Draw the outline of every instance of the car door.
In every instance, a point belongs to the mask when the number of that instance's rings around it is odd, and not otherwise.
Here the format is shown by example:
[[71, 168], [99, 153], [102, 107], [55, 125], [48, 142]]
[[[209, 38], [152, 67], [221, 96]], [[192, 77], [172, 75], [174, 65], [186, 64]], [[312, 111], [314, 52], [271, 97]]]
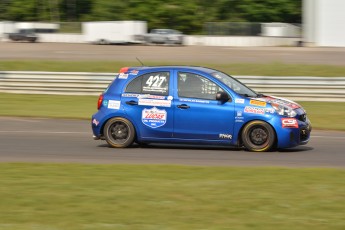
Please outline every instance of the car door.
[[230, 100], [227, 102], [221, 102], [216, 100], [216, 93], [224, 90], [208, 78], [192, 72], [183, 72], [175, 71], [175, 84], [177, 88], [174, 97], [174, 129], [173, 134], [174, 138], [183, 139], [215, 140], [228, 142], [232, 139], [234, 123], [234, 103]]
[[161, 39], [161, 35], [159, 30], [154, 29], [154, 30], [151, 31], [150, 36], [150, 42], [155, 43], [160, 43]]
[[140, 138], [172, 138], [173, 118], [170, 96], [170, 71], [158, 71], [144, 74], [135, 78], [129, 82], [125, 88], [121, 98], [126, 114], [135, 125], [137, 133], [138, 133]]

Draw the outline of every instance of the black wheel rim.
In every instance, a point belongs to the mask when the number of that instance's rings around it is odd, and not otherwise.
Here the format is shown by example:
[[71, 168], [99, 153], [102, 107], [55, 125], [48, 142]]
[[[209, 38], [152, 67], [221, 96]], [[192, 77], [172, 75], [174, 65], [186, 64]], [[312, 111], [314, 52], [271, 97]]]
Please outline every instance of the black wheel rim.
[[267, 144], [269, 140], [269, 133], [267, 129], [261, 126], [256, 126], [252, 128], [249, 133], [249, 138], [252, 144], [256, 146], [263, 146]]
[[112, 141], [117, 144], [122, 144], [126, 142], [129, 139], [130, 135], [130, 130], [127, 124], [123, 122], [119, 121], [112, 123], [108, 130], [109, 134], [109, 137], [111, 137]]

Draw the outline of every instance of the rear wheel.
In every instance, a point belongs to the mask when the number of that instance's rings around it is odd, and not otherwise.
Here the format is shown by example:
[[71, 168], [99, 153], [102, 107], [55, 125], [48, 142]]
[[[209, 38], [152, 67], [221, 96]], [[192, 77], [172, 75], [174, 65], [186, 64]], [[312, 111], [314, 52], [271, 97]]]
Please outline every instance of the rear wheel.
[[263, 121], [252, 121], [245, 125], [241, 135], [243, 143], [246, 149], [257, 152], [262, 152], [270, 150], [273, 146], [275, 142], [275, 133], [272, 127], [267, 123]]
[[104, 135], [105, 139], [110, 146], [120, 148], [124, 148], [130, 145], [134, 142], [135, 136], [135, 131], [134, 127], [131, 122], [126, 119], [122, 118], [113, 118], [109, 120], [108, 120], [105, 126], [104, 127]]

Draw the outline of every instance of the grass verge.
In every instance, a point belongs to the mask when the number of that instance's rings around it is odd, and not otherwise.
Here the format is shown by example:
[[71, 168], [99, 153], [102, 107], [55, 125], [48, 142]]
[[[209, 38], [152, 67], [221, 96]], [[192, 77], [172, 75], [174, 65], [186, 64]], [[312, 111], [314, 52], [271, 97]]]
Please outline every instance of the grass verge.
[[91, 118], [92, 113], [97, 112], [97, 96], [76, 96], [54, 95], [16, 94], [0, 93], [0, 116], [13, 116], [36, 117], [59, 118], [89, 119]]
[[[319, 65], [292, 64], [276, 63], [263, 64], [249, 63], [217, 64], [213, 64], [192, 62], [184, 63], [182, 65], [189, 65], [204, 66], [220, 70], [232, 75], [243, 75], [266, 76], [345, 76], [345, 66]], [[19, 71], [23, 70], [28, 71], [49, 71], [72, 72], [118, 72], [121, 67], [128, 66], [139, 66], [138, 62], [101, 61], [56, 61], [34, 60], [8, 60], [4, 61], [0, 61], [0, 71]], [[145, 64], [149, 66], [152, 65], [181, 65], [181, 63], [166, 62], [150, 62]]]
[[311, 121], [313, 128], [331, 130], [336, 130], [345, 131], [345, 124], [344, 120], [345, 116], [345, 102], [299, 102], [307, 112], [308, 116]]
[[[0, 93], [0, 116], [14, 116], [37, 117], [64, 118], [86, 119], [90, 119], [91, 115], [96, 112], [97, 96], [68, 96], [46, 95], [30, 95], [12, 94]], [[344, 121], [345, 113], [345, 108], [344, 103], [338, 102], [299, 102], [306, 110], [314, 128], [321, 129], [341, 130], [345, 132], [345, 125]]]
[[151, 166], [59, 164], [3, 163], [0, 167], [1, 172], [0, 177], [1, 184], [0, 195], [0, 229], [16, 230], [37, 229], [62, 229], [66, 230], [83, 229], [160, 229], [238, 229], [315, 229], [345, 229], [345, 223], [343, 217], [345, 181], [345, 171], [338, 169], [302, 169], [268, 168], [201, 167], [183, 166]]

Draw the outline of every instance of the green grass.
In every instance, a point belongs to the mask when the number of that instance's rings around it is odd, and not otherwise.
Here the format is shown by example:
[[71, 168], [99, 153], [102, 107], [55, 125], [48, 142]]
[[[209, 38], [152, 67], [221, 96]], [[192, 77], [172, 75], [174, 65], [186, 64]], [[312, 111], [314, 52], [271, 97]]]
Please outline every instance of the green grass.
[[12, 230], [43, 229], [62, 229], [66, 230], [93, 229], [136, 229], [140, 230], [153, 229], [161, 230], [166, 229], [190, 230], [195, 229], [288, 229], [339, 230], [345, 228], [344, 211], [345, 171], [338, 169], [308, 169], [262, 168], [206, 167], [180, 166], [152, 166], [60, 164], [2, 163], [0, 167], [1, 172], [0, 177], [0, 229]]
[[[204, 66], [218, 69], [232, 75], [244, 75], [267, 76], [345, 76], [345, 66], [319, 65], [290, 64], [278, 63], [261, 64], [249, 63], [217, 64], [198, 63], [192, 61], [187, 63], [161, 62], [144, 63], [147, 65], [189, 65]], [[101, 61], [55, 61], [33, 60], [8, 60], [4, 61], [0, 61], [0, 71], [19, 71], [23, 70], [28, 71], [49, 71], [72, 72], [118, 72], [121, 67], [130, 66], [139, 66], [138, 62]]]
[[345, 131], [345, 102], [300, 102], [301, 105], [306, 109], [308, 116], [311, 121], [313, 128], [321, 129], [336, 130], [340, 130]]
[[90, 118], [92, 114], [97, 111], [97, 96], [74, 96], [52, 95], [30, 95], [14, 94], [0, 93], [0, 116], [13, 116], [36, 117], [59, 118], [91, 119]]
[[[65, 118], [84, 119], [90, 119], [91, 115], [97, 110], [97, 96], [68, 96], [46, 95], [30, 95], [12, 94], [0, 93], [0, 116], [14, 116], [37, 117]], [[345, 132], [345, 124], [344, 120], [345, 114], [345, 108], [344, 103], [338, 102], [299, 102], [306, 110], [314, 128], [321, 129], [341, 130]]]

